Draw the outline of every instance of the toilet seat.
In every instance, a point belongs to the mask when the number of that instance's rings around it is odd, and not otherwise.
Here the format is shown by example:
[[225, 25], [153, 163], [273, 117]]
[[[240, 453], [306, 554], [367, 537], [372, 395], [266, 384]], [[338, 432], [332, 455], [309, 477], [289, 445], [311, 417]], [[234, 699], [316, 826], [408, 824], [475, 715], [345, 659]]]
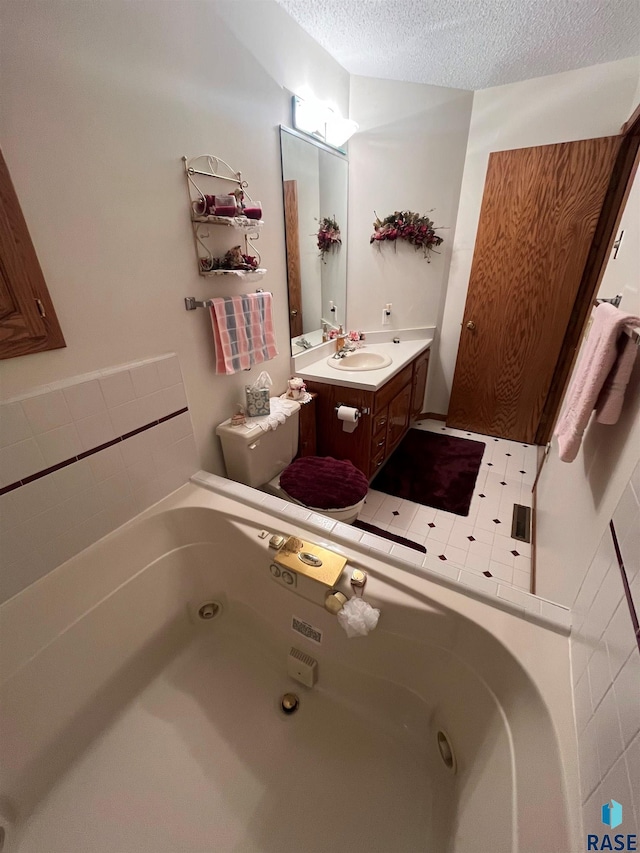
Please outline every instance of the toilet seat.
[[279, 488], [292, 500], [308, 508], [348, 522], [356, 519], [368, 492], [368, 481], [365, 475], [348, 460], [337, 460], [332, 457], [308, 456], [299, 458], [289, 465], [279, 476]]

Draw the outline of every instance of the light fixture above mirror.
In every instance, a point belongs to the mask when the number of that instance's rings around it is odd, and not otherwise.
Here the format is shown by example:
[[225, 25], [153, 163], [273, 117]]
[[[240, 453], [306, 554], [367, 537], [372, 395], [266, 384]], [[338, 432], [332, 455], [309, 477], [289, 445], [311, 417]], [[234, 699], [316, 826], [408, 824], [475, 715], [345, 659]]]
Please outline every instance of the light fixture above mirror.
[[317, 100], [308, 98], [304, 99], [294, 95], [292, 99], [292, 115], [294, 128], [299, 131], [308, 135], [330, 147], [345, 153], [342, 147], [357, 130], [359, 126], [354, 120], [342, 118], [334, 109]]

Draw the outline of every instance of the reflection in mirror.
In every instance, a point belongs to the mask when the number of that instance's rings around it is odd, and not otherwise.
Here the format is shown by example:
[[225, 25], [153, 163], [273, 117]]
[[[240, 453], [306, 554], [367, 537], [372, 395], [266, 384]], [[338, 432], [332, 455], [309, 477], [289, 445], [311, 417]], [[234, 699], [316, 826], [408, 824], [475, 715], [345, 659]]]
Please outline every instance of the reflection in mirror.
[[[348, 163], [347, 158], [287, 128], [280, 127], [282, 163], [291, 342], [293, 355], [322, 342], [324, 324], [329, 328], [346, 325], [346, 295]], [[340, 230], [341, 244], [335, 246], [322, 257], [318, 248], [318, 232], [320, 221], [326, 217], [336, 220]]]

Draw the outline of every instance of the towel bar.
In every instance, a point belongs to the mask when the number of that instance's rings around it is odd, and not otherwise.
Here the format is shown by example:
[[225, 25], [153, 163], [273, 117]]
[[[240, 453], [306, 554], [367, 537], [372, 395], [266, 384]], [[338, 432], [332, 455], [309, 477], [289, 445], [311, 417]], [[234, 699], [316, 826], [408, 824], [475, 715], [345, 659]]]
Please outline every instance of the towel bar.
[[640, 327], [635, 327], [627, 326], [624, 327], [624, 331], [632, 340], [636, 345], [640, 346]]
[[[185, 306], [185, 310], [189, 311], [194, 310], [198, 308], [211, 308], [214, 304], [212, 299], [206, 300], [198, 300], [194, 297], [185, 297], [184, 300]], [[259, 289], [256, 292], [258, 293], [265, 292]]]

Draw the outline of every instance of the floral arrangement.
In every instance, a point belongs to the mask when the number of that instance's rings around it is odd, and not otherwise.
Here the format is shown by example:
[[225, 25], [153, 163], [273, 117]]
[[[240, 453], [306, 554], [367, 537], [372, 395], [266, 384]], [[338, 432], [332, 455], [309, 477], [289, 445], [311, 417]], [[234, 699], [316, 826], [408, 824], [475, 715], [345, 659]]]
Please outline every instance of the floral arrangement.
[[430, 255], [434, 247], [442, 244], [443, 238], [435, 234], [435, 228], [434, 223], [430, 218], [411, 211], [396, 211], [382, 220], [376, 215], [376, 219], [373, 225], [374, 231], [370, 239], [370, 243], [386, 241], [392, 241], [403, 240], [413, 245], [416, 250], [422, 249], [424, 257], [430, 262]]
[[319, 228], [317, 234], [317, 245], [320, 252], [320, 257], [324, 263], [325, 255], [335, 247], [341, 245], [341, 235], [339, 226], [335, 218], [329, 217], [323, 217], [319, 222]]
[[250, 271], [255, 270], [258, 266], [258, 258], [243, 253], [240, 246], [236, 246], [228, 251], [222, 259], [210, 257], [200, 258], [200, 264], [202, 272], [207, 272], [217, 270], [235, 270]]

